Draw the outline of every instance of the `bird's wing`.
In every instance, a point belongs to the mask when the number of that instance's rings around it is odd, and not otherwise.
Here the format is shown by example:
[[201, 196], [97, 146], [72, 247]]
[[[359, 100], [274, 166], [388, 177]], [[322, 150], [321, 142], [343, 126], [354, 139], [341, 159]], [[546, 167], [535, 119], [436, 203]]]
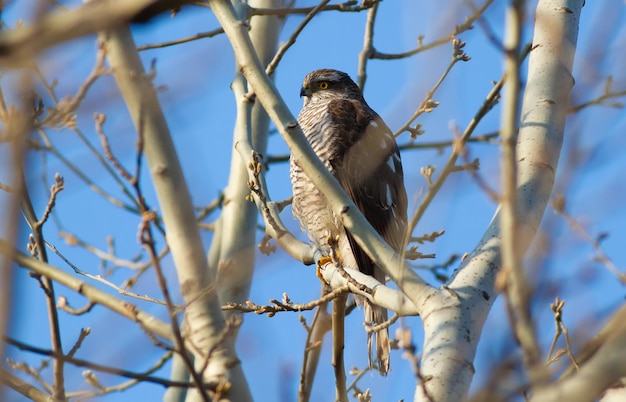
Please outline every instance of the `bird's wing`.
[[[407, 197], [403, 180], [403, 173], [399, 151], [392, 132], [378, 115], [361, 102], [341, 99], [332, 101], [329, 105], [328, 111], [331, 117], [333, 129], [338, 131], [336, 136], [342, 138], [334, 158], [331, 162], [335, 171], [335, 175], [346, 192], [375, 229], [397, 252], [401, 252], [407, 221]], [[356, 243], [352, 235], [348, 233], [349, 240], [360, 270], [382, 281], [384, 278], [367, 255]]]

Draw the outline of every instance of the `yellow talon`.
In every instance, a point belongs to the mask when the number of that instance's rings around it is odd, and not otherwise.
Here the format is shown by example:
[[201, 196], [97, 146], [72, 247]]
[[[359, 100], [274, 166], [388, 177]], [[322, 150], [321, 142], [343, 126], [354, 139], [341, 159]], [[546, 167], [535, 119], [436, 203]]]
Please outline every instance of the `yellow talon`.
[[329, 283], [324, 279], [322, 274], [321, 272], [321, 268], [328, 263], [334, 262], [333, 261], [331, 257], [322, 257], [317, 261], [316, 268], [316, 275], [324, 284], [329, 285]]

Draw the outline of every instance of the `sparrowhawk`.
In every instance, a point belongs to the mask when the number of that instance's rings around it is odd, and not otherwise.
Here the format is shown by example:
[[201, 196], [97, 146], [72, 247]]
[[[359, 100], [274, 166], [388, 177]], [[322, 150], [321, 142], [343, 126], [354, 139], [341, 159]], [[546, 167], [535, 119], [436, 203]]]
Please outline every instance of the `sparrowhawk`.
[[[403, 172], [399, 150], [392, 132], [379, 116], [366, 102], [360, 89], [346, 73], [330, 69], [321, 69], [309, 73], [304, 79], [300, 94], [303, 99], [303, 106], [298, 117], [298, 122], [316, 154], [354, 202], [369, 222], [396, 252], [401, 253], [407, 224], [407, 197], [403, 180]], [[293, 213], [310, 239], [322, 253], [328, 256], [330, 251], [329, 239], [338, 239], [336, 247], [339, 262], [345, 267], [356, 268], [384, 283], [385, 277], [384, 273], [359, 246], [351, 234], [346, 230], [326, 199], [292, 158], [290, 162], [290, 174], [293, 191]], [[389, 369], [389, 335], [386, 328], [375, 333], [377, 369], [385, 375]], [[365, 323], [371, 325], [379, 324], [387, 320], [387, 310], [364, 299]], [[371, 366], [372, 337], [370, 332], [368, 340]]]

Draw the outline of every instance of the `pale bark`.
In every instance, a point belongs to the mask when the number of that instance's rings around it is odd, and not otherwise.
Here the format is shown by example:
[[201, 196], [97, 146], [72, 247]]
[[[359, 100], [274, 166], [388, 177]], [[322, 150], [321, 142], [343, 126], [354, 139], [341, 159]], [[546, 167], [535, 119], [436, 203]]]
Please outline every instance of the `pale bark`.
[[[227, 396], [233, 400], [242, 401], [251, 400], [250, 392], [239, 362], [233, 350], [223, 343], [223, 332], [227, 329], [217, 295], [214, 279], [210, 274], [196, 222], [190, 196], [167, 125], [151, 82], [144, 70], [128, 28], [123, 27], [101, 35], [116, 81], [132, 117], [137, 130], [144, 140], [144, 153], [148, 163], [166, 230], [166, 239], [170, 248], [180, 283], [181, 293], [186, 303], [185, 318], [187, 325], [187, 337], [193, 346], [189, 352], [193, 353], [195, 360], [195, 369], [202, 374], [205, 382], [228, 383], [232, 386]], [[196, 389], [187, 394], [187, 400], [196, 400], [202, 397]]]
[[[219, 254], [217, 266], [210, 266], [211, 270], [216, 272], [220, 302], [224, 304], [231, 302], [241, 304], [247, 301], [254, 270], [258, 211], [254, 204], [247, 199], [250, 194], [248, 183], [248, 160], [241, 157], [236, 149], [237, 142], [250, 142], [254, 150], [262, 155], [266, 154], [269, 118], [260, 105], [252, 103], [244, 98], [246, 86], [241, 75], [237, 72], [233, 88], [238, 111], [233, 140], [229, 182], [224, 195], [224, 205], [220, 220], [219, 231], [214, 232], [214, 239], [219, 237]], [[276, 51], [279, 34], [283, 20], [275, 16], [256, 16], [251, 19], [250, 35], [257, 55], [264, 65], [270, 62]], [[250, 3], [251, 6], [267, 8], [280, 7], [284, 5], [284, 0], [258, 0]], [[240, 316], [239, 312], [231, 310], [225, 316], [235, 315]]]
[[103, 306], [133, 321], [138, 322], [140, 326], [146, 330], [167, 340], [171, 341], [174, 339], [170, 325], [147, 313], [133, 305], [90, 284], [80, 279], [75, 275], [68, 273], [64, 270], [33, 258], [13, 248], [11, 244], [4, 240], [0, 239], [0, 254], [5, 255], [13, 255], [13, 262], [18, 265], [30, 270], [35, 274], [47, 277], [54, 281], [59, 283], [83, 296], [92, 302]]
[[3, 33], [0, 37], [0, 65], [7, 66], [19, 66], [30, 59], [51, 46], [103, 30], [118, 26], [122, 23], [127, 23], [142, 10], [149, 6], [156, 4], [160, 0], [137, 0], [133, 1], [121, 0], [99, 0], [90, 2], [74, 9], [49, 13], [32, 25], [26, 25]]
[[[569, 97], [573, 82], [571, 74], [578, 30], [578, 22], [583, 0], [540, 0], [536, 14], [536, 23], [533, 42], [534, 48], [530, 55], [528, 76], [521, 113], [521, 121], [517, 147], [517, 172], [516, 213], [518, 224], [517, 250], [522, 256], [536, 234], [550, 196], [562, 144]], [[414, 401], [459, 401], [466, 397], [474, 372], [473, 361], [483, 325], [490, 308], [497, 296], [495, 284], [496, 275], [502, 263], [502, 232], [499, 210], [478, 245], [448, 285], [451, 296], [458, 299], [458, 306], [445, 308], [430, 303], [423, 315], [425, 335], [424, 353], [422, 359], [422, 376], [429, 378], [424, 387], [417, 386]]]

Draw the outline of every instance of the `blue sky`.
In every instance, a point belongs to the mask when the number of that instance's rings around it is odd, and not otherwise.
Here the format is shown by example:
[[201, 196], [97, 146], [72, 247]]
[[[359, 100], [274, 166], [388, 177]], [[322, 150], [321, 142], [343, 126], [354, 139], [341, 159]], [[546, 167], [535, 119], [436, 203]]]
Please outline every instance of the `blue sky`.
[[[236, 105], [229, 87], [234, 71], [233, 55], [225, 35], [172, 47], [141, 52], [146, 65], [157, 59], [155, 85], [161, 86], [160, 99], [196, 206], [209, 204], [227, 184]], [[626, 259], [622, 245], [626, 230], [624, 159], [626, 115], [623, 109], [593, 106], [568, 119], [556, 188], [567, 196], [569, 212], [594, 236], [607, 231], [610, 235], [602, 244], [620, 268]], [[542, 344], [547, 351], [554, 330], [548, 303], [556, 296], [566, 299], [565, 321], [582, 341], [596, 331], [606, 316], [624, 301], [624, 289], [604, 267], [592, 260], [593, 248], [548, 208], [542, 229], [551, 240], [537, 240], [526, 259], [529, 276], [539, 284], [533, 306]], [[54, 171], [65, 177], [66, 189], [60, 194], [56, 213], [61, 226], [50, 220], [44, 235], [80, 268], [93, 274], [100, 273], [99, 260], [85, 251], [65, 244], [58, 234], [60, 229], [74, 233], [99, 248], [106, 249], [106, 236], [114, 236], [118, 255], [129, 258], [137, 253], [137, 216], [116, 209], [86, 187], [67, 167], [51, 156], [45, 163], [49, 181], [42, 185], [42, 153], [32, 153], [27, 176], [38, 212], [44, 208]], [[236, 346], [253, 393], [258, 401], [295, 401], [305, 333], [295, 313], [271, 317], [247, 315]], [[329, 12], [312, 21], [282, 61], [276, 75], [276, 85], [295, 116], [300, 108], [299, 89], [303, 75], [319, 67], [339, 68], [356, 78], [358, 54], [362, 46], [365, 14]], [[419, 118], [426, 131], [418, 143], [451, 139], [453, 127], [464, 128], [503, 69], [500, 49], [488, 40], [485, 30], [479, 25], [460, 36], [472, 61], [457, 64], [434, 99], [442, 104], [432, 113]], [[626, 62], [622, 55], [626, 44], [626, 9], [621, 0], [588, 3], [583, 10], [574, 73], [576, 84], [572, 96], [574, 105], [601, 95], [606, 76], [613, 75], [615, 90], [626, 88]], [[401, 126], [414, 111], [448, 64], [452, 49], [448, 44], [405, 60], [369, 61], [365, 98], [393, 129]], [[477, 187], [468, 174], [452, 175], [415, 231], [416, 235], [445, 229], [447, 233], [434, 244], [426, 244], [419, 251], [437, 254], [436, 263], [444, 262], [450, 254], [470, 252], [490, 220], [496, 205]], [[136, 371], [148, 369], [162, 354], [136, 326], [99, 306], [86, 316], [76, 317], [61, 312], [64, 346], [69, 350], [82, 326], [93, 329], [77, 357]], [[448, 33], [470, 10], [450, 0], [441, 2], [382, 2], [376, 23], [375, 44], [378, 51], [390, 53], [413, 49], [420, 34], [426, 43]], [[78, 113], [78, 126], [92, 142], [100, 146], [93, 127], [93, 112], [107, 114], [105, 128], [117, 157], [128, 167], [133, 167], [135, 131], [111, 77], [103, 77], [94, 84]], [[296, 303], [314, 300], [320, 291], [313, 267], [305, 267], [280, 251], [270, 256], [259, 255], [250, 300], [262, 304], [287, 292]], [[43, 296], [36, 283], [21, 269], [16, 271], [11, 336], [40, 347], [50, 347]], [[59, 78], [58, 95], [72, 95], [95, 63], [93, 36], [46, 51], [40, 66], [50, 80]], [[190, 7], [174, 18], [166, 15], [132, 29], [138, 45], [176, 39], [217, 27], [210, 10]], [[486, 324], [476, 360], [475, 388], [484, 382], [493, 363], [514, 349], [507, 320], [498, 302]], [[377, 400], [411, 400], [415, 381], [407, 362], [396, 351], [392, 355], [392, 374], [386, 379], [367, 374], [360, 382], [361, 389], [371, 388]], [[48, 135], [64, 154], [102, 187], [122, 198], [120, 190], [70, 130], [49, 130]], [[419, 168], [428, 164], [442, 166], [449, 150], [443, 151], [406, 151], [403, 159], [411, 212], [426, 186]], [[347, 320], [346, 366], [366, 366], [366, 344], [360, 311]], [[470, 146], [471, 157], [481, 157], [481, 175], [497, 189], [499, 176], [497, 145], [479, 144]], [[326, 401], [334, 395], [329, 345], [325, 345], [311, 401]], [[160, 400], [164, 389], [154, 385], [142, 385], [98, 398], [103, 401]], [[267, 178], [275, 201], [290, 196], [287, 164], [271, 165]], [[485, 15], [485, 22], [499, 39], [503, 36], [503, 2], [496, 2]], [[477, 134], [497, 131], [500, 110], [497, 106], [480, 124]], [[153, 275], [144, 275], [134, 291], [161, 297]], [[67, 390], [87, 389], [78, 369], [67, 367]], [[287, 147], [277, 133], [269, 138], [269, 155], [287, 154]], [[8, 347], [8, 356], [37, 365], [41, 358]], [[419, 350], [422, 332], [419, 317], [401, 320], [412, 329]], [[141, 179], [150, 206], [158, 206], [145, 168]], [[24, 8], [13, 3], [2, 18], [11, 27]], [[131, 300], [145, 310], [166, 320], [165, 309], [152, 304]], [[280, 38], [284, 42], [301, 20], [301, 16], [288, 18]], [[176, 276], [170, 259], [164, 261], [170, 287], [177, 292]], [[59, 285], [57, 294], [67, 296], [76, 308], [86, 302]], [[296, 233], [299, 227], [288, 209], [282, 219]], [[108, 279], [119, 284], [130, 272], [120, 269]], [[101, 382], [111, 385], [123, 382], [119, 377], [100, 375]], [[529, 38], [534, 4], [529, 7], [525, 36]], [[11, 85], [10, 75], [0, 78], [3, 89]], [[203, 239], [208, 250], [212, 234], [203, 231]], [[59, 259], [53, 256], [50, 263], [69, 270]], [[4, 401], [21, 400], [7, 390]], [[405, 133], [397, 140], [403, 144], [409, 139]], [[168, 376], [168, 366], [157, 375]], [[7, 199], [0, 193], [0, 207]], [[25, 244], [26, 232], [17, 243]]]

